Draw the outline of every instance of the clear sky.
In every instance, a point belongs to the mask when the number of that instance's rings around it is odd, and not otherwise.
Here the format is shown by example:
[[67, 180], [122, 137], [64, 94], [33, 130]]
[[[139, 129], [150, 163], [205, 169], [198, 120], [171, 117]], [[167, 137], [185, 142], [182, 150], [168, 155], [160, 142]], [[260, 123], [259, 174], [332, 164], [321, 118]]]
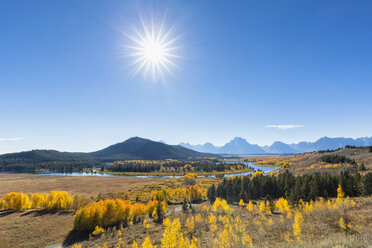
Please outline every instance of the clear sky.
[[[195, 144], [209, 141], [219, 146], [237, 136], [245, 137], [250, 143], [265, 145], [277, 140], [285, 142], [313, 141], [323, 136], [336, 137], [363, 137], [372, 135], [372, 1], [366, 1], [202, 1], [198, 0], [170, 1], [82, 1], [75, 0], [46, 1], [11, 0], [0, 3], [0, 153], [42, 148], [50, 148], [66, 151], [93, 151], [134, 136], [139, 136], [174, 144], [185, 142]], [[176, 41], [180, 58], [173, 59], [178, 66], [162, 81], [153, 81], [138, 74], [133, 78], [134, 67], [128, 66], [133, 58], [126, 56], [128, 39], [124, 34], [140, 28], [139, 15], [148, 20], [152, 14], [156, 23], [166, 13], [167, 26], [174, 26], [173, 35], [182, 35]]]

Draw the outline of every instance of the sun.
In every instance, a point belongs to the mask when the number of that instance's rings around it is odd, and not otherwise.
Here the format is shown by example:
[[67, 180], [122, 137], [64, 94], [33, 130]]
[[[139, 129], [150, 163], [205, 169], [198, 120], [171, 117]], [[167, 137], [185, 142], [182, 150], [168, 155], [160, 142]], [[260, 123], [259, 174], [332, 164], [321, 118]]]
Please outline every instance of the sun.
[[165, 81], [166, 74], [172, 74], [172, 68], [179, 66], [175, 62], [176, 59], [181, 57], [177, 53], [178, 47], [176, 43], [180, 36], [175, 37], [171, 34], [174, 28], [166, 28], [165, 21], [165, 15], [160, 25], [156, 26], [152, 18], [150, 24], [147, 24], [141, 17], [141, 28], [134, 30], [133, 34], [126, 34], [132, 44], [126, 46], [130, 51], [128, 56], [133, 57], [133, 61], [130, 65], [135, 67], [134, 75], [142, 73], [145, 79], [152, 79], [153, 82], [160, 80]]

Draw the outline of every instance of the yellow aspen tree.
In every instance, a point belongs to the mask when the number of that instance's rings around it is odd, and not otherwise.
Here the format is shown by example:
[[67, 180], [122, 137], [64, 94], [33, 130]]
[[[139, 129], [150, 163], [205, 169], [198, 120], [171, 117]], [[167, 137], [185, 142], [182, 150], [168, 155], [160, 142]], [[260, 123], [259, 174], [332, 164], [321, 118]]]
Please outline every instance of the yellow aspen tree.
[[274, 206], [273, 204], [272, 204], [268, 201], [266, 201], [265, 208], [266, 214], [272, 214], [272, 210]]
[[217, 230], [218, 228], [216, 224], [217, 220], [217, 218], [212, 214], [210, 214], [209, 218], [210, 230], [213, 231]]
[[273, 225], [273, 220], [270, 218], [268, 222], [268, 225], [271, 226]]
[[4, 209], [5, 207], [5, 201], [2, 199], [0, 199], [0, 210]]
[[259, 211], [261, 212], [265, 212], [266, 211], [266, 207], [264, 202], [261, 202], [259, 206]]
[[125, 247], [125, 243], [120, 236], [118, 239], [117, 245], [116, 243], [116, 248], [124, 248]]
[[227, 228], [224, 228], [223, 230], [219, 232], [217, 237], [215, 238], [214, 243], [215, 246], [213, 247], [224, 248], [232, 247], [232, 246], [230, 242], [230, 237], [229, 232]]
[[339, 224], [342, 229], [346, 230], [347, 227], [346, 227], [344, 219], [341, 217], [339, 220]]
[[197, 238], [193, 236], [192, 235], [191, 244], [190, 243], [189, 248], [199, 248], [200, 246], [200, 244]]
[[225, 199], [216, 198], [216, 199], [212, 207], [213, 211], [216, 212], [220, 212], [227, 213], [229, 211], [229, 207]]
[[253, 247], [253, 244], [252, 239], [249, 234], [245, 233], [243, 233], [242, 238], [242, 245], [245, 247]]
[[188, 232], [189, 232], [193, 231], [194, 227], [194, 217], [188, 217], [186, 220], [186, 222], [185, 227], [186, 227]]
[[245, 205], [243, 199], [240, 199], [239, 204], [239, 206], [243, 207]]
[[105, 233], [105, 230], [102, 228], [98, 226], [96, 226], [94, 232], [93, 230], [92, 235], [97, 236]]
[[340, 184], [339, 183], [337, 190], [337, 198], [343, 198], [345, 194], [343, 191], [343, 190]]
[[287, 232], [284, 236], [284, 238], [287, 243], [292, 243], [293, 241], [291, 237], [291, 236], [290, 232]]
[[204, 222], [203, 221], [203, 216], [202, 218], [201, 214], [197, 214], [195, 217], [195, 222], [200, 223]]
[[138, 246], [135, 240], [134, 240], [132, 244], [132, 248], [138, 248]]
[[249, 201], [248, 205], [247, 203], [247, 208], [249, 212], [253, 212], [254, 210], [254, 206], [252, 202], [253, 201]]
[[152, 244], [149, 236], [147, 236], [142, 244], [142, 248], [155, 248], [157, 247], [152, 245]]
[[299, 242], [301, 242], [302, 225], [304, 220], [303, 219], [303, 215], [298, 211], [296, 211], [293, 226], [293, 233], [296, 237]]
[[13, 192], [9, 192], [11, 193], [6, 193], [4, 197], [3, 196], [4, 204], [4, 208], [7, 209], [20, 210], [29, 209], [32, 205], [32, 203], [29, 198], [28, 195], [21, 193]]

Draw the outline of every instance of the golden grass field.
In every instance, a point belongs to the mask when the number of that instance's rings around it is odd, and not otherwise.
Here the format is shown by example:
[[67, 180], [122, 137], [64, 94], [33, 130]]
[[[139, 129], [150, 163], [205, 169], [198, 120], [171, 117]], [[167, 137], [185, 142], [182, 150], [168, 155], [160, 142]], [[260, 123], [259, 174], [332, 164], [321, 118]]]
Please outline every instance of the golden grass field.
[[[146, 185], [161, 183], [165, 179], [156, 178], [116, 177], [104, 177], [88, 176], [84, 177], [64, 176], [37, 175], [23, 174], [0, 174], [0, 197], [9, 192], [22, 192], [26, 193], [33, 192], [45, 193], [54, 190], [63, 190], [67, 192], [88, 198], [94, 197], [100, 194], [116, 192], [127, 192], [133, 190], [139, 191]], [[19, 247], [42, 247], [62, 242], [70, 230], [73, 226], [73, 211], [50, 213], [45, 213], [38, 211], [29, 210], [20, 212], [0, 211], [0, 247], [8, 248]]]
[[141, 187], [150, 183], [157, 183], [165, 180], [161, 178], [148, 178], [126, 177], [109, 177], [87, 176], [60, 176], [42, 175], [20, 174], [0, 174], [0, 197], [9, 192], [20, 192], [29, 193], [27, 192], [39, 193], [48, 192], [52, 190], [61, 190], [84, 197], [90, 197], [98, 195], [99, 193], [118, 192], [126, 191]]
[[29, 210], [28, 211], [12, 212], [0, 211], [0, 247], [6, 248], [23, 247], [21, 248], [45, 247], [45, 246], [63, 242], [66, 236], [73, 225], [73, 220], [74, 212], [70, 211], [55, 213], [45, 213], [43, 214], [37, 211]]

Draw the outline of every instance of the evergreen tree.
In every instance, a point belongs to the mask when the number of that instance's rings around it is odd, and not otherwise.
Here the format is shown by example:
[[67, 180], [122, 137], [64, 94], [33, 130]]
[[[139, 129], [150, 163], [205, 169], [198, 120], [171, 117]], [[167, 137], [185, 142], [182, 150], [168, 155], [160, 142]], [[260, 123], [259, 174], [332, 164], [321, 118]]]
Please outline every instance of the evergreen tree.
[[369, 173], [365, 175], [362, 181], [364, 188], [364, 194], [367, 195], [371, 195], [372, 193], [372, 174], [370, 171]]
[[159, 200], [156, 208], [157, 220], [158, 223], [162, 223], [164, 218], [164, 214], [162, 210], [163, 206], [162, 207], [162, 202], [160, 201]]
[[235, 194], [232, 182], [230, 179], [228, 182], [227, 180], [227, 194], [226, 198], [227, 202], [231, 204], [232, 203], [233, 203], [235, 198], [234, 196]]
[[185, 198], [183, 202], [182, 209], [183, 212], [186, 213], [188, 209], [188, 204], [186, 198]]
[[216, 189], [214, 184], [212, 184], [212, 186], [208, 188], [207, 195], [208, 198], [211, 204], [213, 204], [215, 202], [216, 198]]

